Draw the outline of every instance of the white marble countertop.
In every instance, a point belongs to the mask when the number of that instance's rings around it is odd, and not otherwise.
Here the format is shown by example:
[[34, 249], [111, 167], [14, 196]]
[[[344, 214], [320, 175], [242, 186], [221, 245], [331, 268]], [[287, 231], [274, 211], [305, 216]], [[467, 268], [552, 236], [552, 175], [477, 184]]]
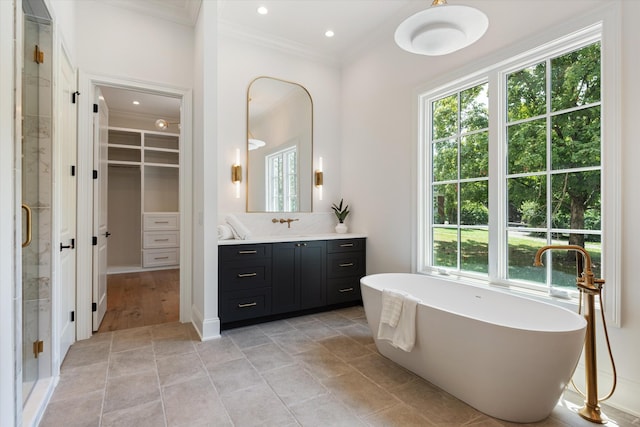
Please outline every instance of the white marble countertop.
[[334, 233], [329, 233], [325, 234], [304, 234], [256, 236], [246, 240], [229, 239], [227, 240], [218, 240], [218, 245], [255, 244], [300, 241], [329, 240], [345, 239], [366, 238], [366, 234], [352, 233], [346, 233], [342, 234]]

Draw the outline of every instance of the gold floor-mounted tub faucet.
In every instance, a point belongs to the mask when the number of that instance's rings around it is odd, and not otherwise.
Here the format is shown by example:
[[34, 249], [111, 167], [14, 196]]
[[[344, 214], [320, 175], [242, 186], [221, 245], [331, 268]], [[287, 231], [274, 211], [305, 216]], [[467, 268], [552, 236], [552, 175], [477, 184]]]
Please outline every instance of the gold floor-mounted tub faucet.
[[[608, 420], [601, 410], [599, 403], [611, 397], [616, 387], [616, 370], [609, 341], [604, 314], [601, 289], [604, 284], [604, 279], [594, 278], [591, 256], [583, 247], [575, 245], [548, 245], [540, 248], [536, 253], [534, 260], [534, 266], [542, 266], [541, 258], [543, 253], [550, 250], [561, 250], [574, 251], [580, 253], [584, 261], [584, 267], [581, 258], [576, 256], [577, 272], [576, 284], [580, 292], [579, 315], [582, 310], [583, 295], [586, 295], [586, 303], [584, 317], [587, 322], [584, 350], [586, 381], [586, 388], [584, 393], [575, 388], [585, 399], [585, 404], [578, 412], [580, 416], [594, 423], [605, 424]], [[598, 398], [597, 383], [597, 373], [595, 323], [595, 298], [596, 294], [599, 298], [604, 332], [613, 371], [613, 385], [608, 395], [603, 398]]]

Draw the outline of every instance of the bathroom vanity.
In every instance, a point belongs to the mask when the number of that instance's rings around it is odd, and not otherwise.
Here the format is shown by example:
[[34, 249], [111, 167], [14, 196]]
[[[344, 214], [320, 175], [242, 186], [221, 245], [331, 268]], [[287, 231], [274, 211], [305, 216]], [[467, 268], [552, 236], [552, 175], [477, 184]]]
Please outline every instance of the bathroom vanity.
[[223, 328], [244, 324], [255, 323], [317, 311], [329, 310], [336, 307], [361, 304], [360, 278], [366, 275], [366, 236], [352, 234], [340, 235], [330, 234], [302, 238], [270, 238], [250, 240], [228, 240], [219, 242], [219, 316]]

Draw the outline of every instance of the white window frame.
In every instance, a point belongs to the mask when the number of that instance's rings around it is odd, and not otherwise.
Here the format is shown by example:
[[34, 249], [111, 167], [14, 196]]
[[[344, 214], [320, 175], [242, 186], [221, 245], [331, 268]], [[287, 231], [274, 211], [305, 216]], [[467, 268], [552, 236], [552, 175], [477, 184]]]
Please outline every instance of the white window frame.
[[[505, 79], [508, 74], [539, 62], [549, 57], [554, 57], [600, 40], [602, 64], [601, 72], [602, 162], [602, 275], [606, 282], [603, 289], [605, 308], [608, 322], [621, 327], [621, 300], [620, 296], [621, 210], [620, 137], [621, 133], [620, 110], [620, 11], [618, 6], [610, 9], [602, 9], [569, 25], [550, 30], [547, 42], [535, 47], [535, 40], [524, 43], [527, 47], [515, 52], [507, 53], [505, 59], [496, 59], [493, 65], [474, 72], [460, 72], [461, 77], [417, 92], [417, 133], [416, 238], [414, 250], [414, 264], [416, 272], [426, 274], [447, 274], [466, 282], [482, 282], [518, 292], [523, 292], [565, 306], [572, 306], [576, 303], [557, 299], [539, 292], [529, 290], [513, 281], [506, 280], [507, 265], [506, 218], [505, 206], [506, 192], [506, 134], [506, 94]], [[432, 212], [431, 171], [432, 152], [430, 138], [432, 101], [477, 85], [489, 81], [489, 210], [489, 277], [463, 272], [452, 272], [432, 266], [430, 256]], [[567, 34], [567, 27], [576, 29]]]

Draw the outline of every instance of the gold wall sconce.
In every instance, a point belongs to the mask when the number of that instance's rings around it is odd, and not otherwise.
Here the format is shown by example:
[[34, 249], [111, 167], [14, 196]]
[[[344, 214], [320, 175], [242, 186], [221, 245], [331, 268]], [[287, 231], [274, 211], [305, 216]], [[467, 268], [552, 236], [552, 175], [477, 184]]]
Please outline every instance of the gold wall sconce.
[[240, 184], [242, 181], [242, 168], [240, 164], [240, 151], [238, 148], [236, 151], [236, 161], [231, 167], [231, 182], [235, 185], [236, 189], [236, 198], [240, 198]]
[[319, 159], [318, 169], [315, 171], [314, 176], [314, 183], [319, 192], [319, 200], [322, 200], [323, 188], [323, 160], [321, 156]]

